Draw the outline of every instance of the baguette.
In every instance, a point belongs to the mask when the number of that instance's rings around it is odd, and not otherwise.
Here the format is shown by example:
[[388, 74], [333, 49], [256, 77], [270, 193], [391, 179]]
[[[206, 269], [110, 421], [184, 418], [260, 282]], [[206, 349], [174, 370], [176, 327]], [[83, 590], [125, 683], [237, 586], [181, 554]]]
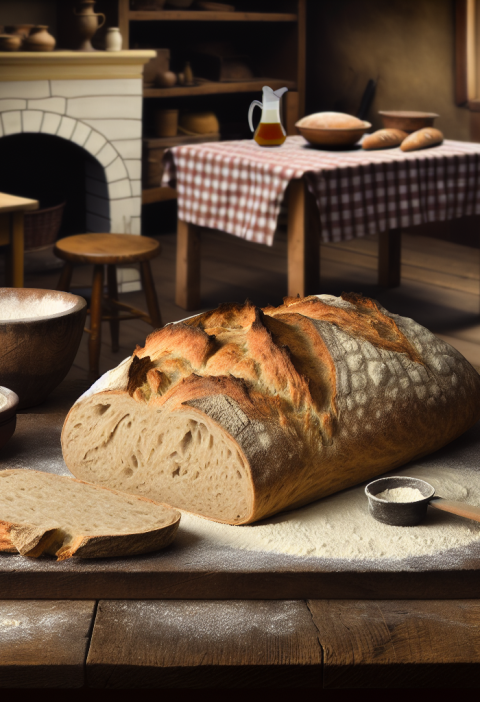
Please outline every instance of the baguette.
[[394, 147], [400, 145], [407, 136], [407, 133], [398, 129], [389, 128], [385, 129], [381, 129], [365, 137], [362, 142], [362, 148], [368, 150], [381, 149]]
[[443, 143], [443, 135], [441, 131], [432, 127], [426, 127], [410, 134], [407, 137], [401, 144], [400, 149], [405, 152], [427, 148]]
[[25, 556], [36, 557], [46, 554], [55, 555], [60, 562], [71, 557], [97, 558], [143, 554], [163, 548], [173, 541], [180, 522], [180, 513], [170, 507], [156, 503], [151, 500], [92, 485], [75, 479], [37, 471], [19, 469], [0, 471], [0, 551], [17, 552]]
[[63, 458], [72, 473], [82, 479], [160, 500], [187, 511], [229, 524], [248, 524], [286, 509], [294, 508], [359, 483], [440, 448], [473, 425], [480, 417], [480, 376], [457, 351], [412, 320], [389, 313], [376, 302], [355, 294], [343, 294], [341, 298], [325, 295], [286, 299], [281, 307], [260, 309], [250, 305], [225, 304], [214, 310], [153, 332], [131, 357], [101, 380], [72, 407], [62, 430]]

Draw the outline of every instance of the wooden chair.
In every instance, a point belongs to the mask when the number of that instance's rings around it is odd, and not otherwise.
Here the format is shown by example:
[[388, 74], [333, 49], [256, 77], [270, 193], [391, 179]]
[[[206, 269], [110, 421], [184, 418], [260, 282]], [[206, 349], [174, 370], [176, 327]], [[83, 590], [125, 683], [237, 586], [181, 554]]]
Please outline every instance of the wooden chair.
[[[55, 255], [65, 262], [56, 290], [69, 292], [74, 264], [84, 263], [94, 265], [92, 292], [90, 308], [91, 328], [85, 330], [90, 334], [89, 343], [89, 359], [90, 373], [95, 376], [99, 376], [99, 362], [101, 339], [101, 321], [108, 320], [110, 324], [112, 351], [119, 351], [119, 322], [123, 320], [139, 318], [156, 328], [163, 326], [149, 261], [160, 253], [160, 246], [156, 240], [142, 236], [123, 234], [101, 234], [93, 233], [72, 236], [57, 241], [54, 250]], [[130, 263], [140, 263], [141, 277], [149, 314], [119, 301], [115, 266]], [[108, 295], [104, 298], [103, 293], [105, 264], [107, 268], [107, 277]], [[104, 315], [101, 308], [104, 301], [110, 306], [110, 314]], [[119, 309], [125, 310], [129, 313], [119, 317]]]

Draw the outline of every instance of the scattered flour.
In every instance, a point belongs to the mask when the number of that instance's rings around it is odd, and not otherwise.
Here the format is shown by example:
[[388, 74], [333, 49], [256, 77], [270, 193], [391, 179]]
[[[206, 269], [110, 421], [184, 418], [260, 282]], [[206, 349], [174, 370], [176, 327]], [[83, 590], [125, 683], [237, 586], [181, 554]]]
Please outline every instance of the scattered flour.
[[66, 311], [76, 305], [77, 299], [73, 297], [67, 300], [56, 295], [43, 295], [37, 299], [30, 298], [29, 300], [22, 299], [13, 293], [9, 293], [0, 295], [0, 322], [5, 321], [45, 317]]
[[424, 499], [424, 495], [417, 488], [403, 487], [398, 487], [400, 488], [388, 489], [374, 496], [389, 502], [400, 503], [416, 502]]
[[[480, 523], [429, 509], [425, 521], [416, 527], [394, 527], [377, 522], [369, 515], [367, 499], [363, 484], [299, 509], [283, 513], [250, 526], [232, 526], [217, 523], [183, 512], [180, 528], [181, 539], [187, 542], [189, 536], [207, 541], [214, 545], [227, 546], [250, 551], [273, 552], [298, 556], [332, 559], [370, 560], [390, 558], [397, 559], [434, 554], [480, 541]], [[480, 506], [480, 476], [468, 470], [436, 467], [410, 466], [403, 471], [396, 470], [394, 474], [415, 477], [429, 482], [440, 496]]]

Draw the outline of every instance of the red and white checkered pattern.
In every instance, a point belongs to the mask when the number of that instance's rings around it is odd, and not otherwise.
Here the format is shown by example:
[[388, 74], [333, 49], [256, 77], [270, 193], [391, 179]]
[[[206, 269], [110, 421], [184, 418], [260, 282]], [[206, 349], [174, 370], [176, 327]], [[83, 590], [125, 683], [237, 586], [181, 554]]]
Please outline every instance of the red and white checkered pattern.
[[254, 140], [227, 142], [213, 142], [175, 147], [165, 153], [163, 183], [176, 187], [178, 194], [178, 215], [180, 219], [202, 226], [218, 229], [255, 242], [272, 245], [279, 210], [289, 181], [305, 176], [309, 189], [315, 196], [319, 210], [323, 240], [327, 242], [347, 240], [381, 231], [480, 213], [479, 185], [480, 157], [480, 144], [447, 140], [442, 145], [428, 149], [404, 153], [399, 148], [377, 151], [366, 151], [359, 148], [349, 151], [324, 151], [311, 148], [302, 136], [291, 137], [279, 148], [260, 147]]

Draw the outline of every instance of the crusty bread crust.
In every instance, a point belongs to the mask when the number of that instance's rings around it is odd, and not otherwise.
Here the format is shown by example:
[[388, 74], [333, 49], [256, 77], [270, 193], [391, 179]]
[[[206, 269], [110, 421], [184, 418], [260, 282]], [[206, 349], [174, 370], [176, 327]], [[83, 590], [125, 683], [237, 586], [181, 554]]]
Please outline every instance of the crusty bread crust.
[[[74, 475], [96, 482], [143, 494], [216, 520], [236, 524], [248, 524], [285, 509], [297, 507], [373, 477], [440, 448], [464, 432], [480, 418], [480, 376], [457, 351], [412, 320], [388, 313], [375, 301], [353, 294], [340, 297], [324, 296], [285, 299], [283, 306], [261, 310], [250, 304], [230, 304], [154, 332], [132, 356], [124, 389], [101, 389], [72, 407], [61, 434], [65, 461]], [[237, 456], [235, 466], [246, 466], [248, 480], [237, 494], [247, 507], [222, 514], [221, 501], [227, 501], [233, 488], [225, 488], [214, 506], [200, 508], [194, 482], [186, 482], [182, 493], [169, 492], [173, 482], [164, 466], [173, 445], [163, 449], [153, 458], [162, 428], [174, 416], [181, 423], [182, 412], [190, 422], [196, 418]], [[146, 434], [140, 466], [121, 475], [108, 455], [115, 455], [115, 441], [134, 445], [140, 417]], [[108, 415], [97, 415], [99, 404], [128, 415], [133, 424], [130, 435], [106, 424]], [[191, 459], [184, 457], [185, 473]]]
[[416, 150], [427, 148], [443, 143], [443, 133], [438, 129], [431, 127], [426, 127], [409, 134], [402, 142], [400, 147], [402, 151], [406, 152]]
[[99, 535], [69, 534], [67, 538], [62, 529], [53, 525], [38, 526], [24, 522], [13, 522], [0, 520], [0, 552], [18, 553], [31, 557], [39, 557], [46, 554], [55, 555], [58, 561], [66, 560], [74, 556], [82, 558], [96, 558], [138, 555], [158, 550], [171, 544], [174, 539], [180, 523], [180, 513], [143, 496], [132, 497], [121, 492], [73, 478], [46, 474], [39, 471], [23, 470], [4, 470], [2, 476], [16, 474], [20, 477], [38, 476], [51, 481], [54, 488], [56, 482], [68, 480], [73, 484], [88, 485], [96, 490], [104, 490], [122, 497], [138, 500], [166, 508], [170, 514], [166, 524], [158, 528], [132, 533], [107, 534]]
[[407, 132], [398, 129], [390, 128], [386, 128], [378, 130], [372, 134], [366, 135], [362, 141], [362, 148], [366, 150], [370, 150], [390, 148], [401, 144], [407, 136]]

